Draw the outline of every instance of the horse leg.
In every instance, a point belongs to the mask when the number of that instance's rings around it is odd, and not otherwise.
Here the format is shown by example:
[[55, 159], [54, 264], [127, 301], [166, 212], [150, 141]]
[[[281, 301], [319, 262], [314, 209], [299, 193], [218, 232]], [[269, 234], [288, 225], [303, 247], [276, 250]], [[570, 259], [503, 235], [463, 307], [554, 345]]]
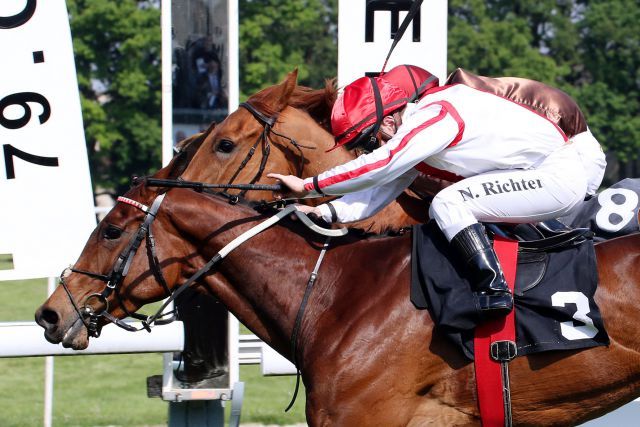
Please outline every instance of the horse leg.
[[397, 427], [442, 426], [480, 426], [479, 419], [444, 401], [428, 394], [423, 396], [402, 394], [390, 395], [378, 389], [375, 398], [367, 397], [366, 393], [341, 393], [338, 400], [337, 395], [325, 396], [307, 390], [306, 413], [308, 425], [312, 427], [339, 426]]

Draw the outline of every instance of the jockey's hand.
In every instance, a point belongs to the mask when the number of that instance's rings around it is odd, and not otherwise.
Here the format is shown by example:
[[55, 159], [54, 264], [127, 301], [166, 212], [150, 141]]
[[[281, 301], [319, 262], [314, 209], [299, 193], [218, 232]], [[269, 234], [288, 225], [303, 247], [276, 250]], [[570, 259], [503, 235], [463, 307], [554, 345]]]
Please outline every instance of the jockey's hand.
[[[330, 228], [332, 225], [323, 219], [321, 211], [317, 206], [310, 206], [306, 205], [296, 204], [295, 206], [297, 210], [304, 213], [311, 221], [320, 226], [324, 228]], [[297, 219], [294, 214], [293, 217]]]
[[304, 188], [304, 181], [300, 178], [293, 175], [285, 175], [274, 173], [270, 173], [266, 176], [272, 178], [279, 180], [287, 189], [283, 189], [283, 197], [292, 197], [303, 198], [308, 195], [309, 192]]
[[295, 206], [297, 210], [306, 214], [307, 215], [314, 215], [317, 217], [321, 217], [321, 213], [320, 209], [316, 206], [312, 206], [296, 204]]

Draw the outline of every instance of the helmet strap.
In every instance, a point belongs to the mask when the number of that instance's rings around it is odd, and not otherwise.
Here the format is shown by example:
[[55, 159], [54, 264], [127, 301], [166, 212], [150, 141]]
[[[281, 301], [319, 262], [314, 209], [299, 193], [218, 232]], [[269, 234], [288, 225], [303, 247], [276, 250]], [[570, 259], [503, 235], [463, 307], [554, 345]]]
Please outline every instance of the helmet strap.
[[384, 116], [384, 109], [382, 99], [379, 88], [376, 81], [373, 77], [369, 77], [373, 89], [376, 111], [376, 122], [373, 128], [370, 138], [370, 144], [372, 145], [377, 142], [377, 134], [379, 130], [383, 120]]

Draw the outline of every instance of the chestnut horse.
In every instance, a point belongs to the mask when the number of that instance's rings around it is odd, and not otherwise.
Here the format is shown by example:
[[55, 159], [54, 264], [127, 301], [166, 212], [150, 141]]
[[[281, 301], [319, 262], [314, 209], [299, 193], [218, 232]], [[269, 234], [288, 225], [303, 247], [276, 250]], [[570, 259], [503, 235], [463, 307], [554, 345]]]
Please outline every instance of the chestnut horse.
[[[288, 173], [303, 177], [316, 175], [327, 169], [355, 158], [355, 154], [342, 148], [326, 152], [335, 145], [328, 123], [336, 93], [330, 81], [324, 89], [313, 90], [296, 84], [297, 72], [293, 71], [282, 83], [267, 88], [251, 96], [247, 101], [248, 106], [239, 108], [228, 116], [224, 121], [202, 134], [203, 142], [197, 149], [186, 143], [184, 149], [189, 152], [192, 159], [181, 176], [183, 180], [218, 184], [235, 183], [250, 183], [273, 184], [274, 180], [266, 177], [267, 172]], [[413, 224], [425, 222], [428, 218], [428, 208], [425, 201], [406, 191], [399, 198], [373, 217], [353, 225], [377, 233]], [[273, 199], [273, 192], [259, 191], [248, 191], [244, 196], [251, 200]], [[266, 122], [273, 118], [274, 122], [271, 131], [264, 135]], [[304, 203], [319, 203], [317, 199], [309, 199]], [[228, 190], [233, 195], [235, 190]]]
[[[344, 236], [330, 241], [297, 333], [295, 352], [307, 393], [306, 414], [310, 426], [370, 426], [479, 425], [472, 364], [436, 330], [427, 312], [415, 310], [409, 299], [411, 233], [393, 237]], [[221, 261], [200, 280], [202, 290], [214, 294], [248, 327], [287, 358], [292, 359], [290, 340], [307, 283], [327, 237], [315, 235], [298, 222], [285, 219], [281, 223], [265, 230], [221, 259], [215, 255], [234, 238], [268, 218], [244, 204], [232, 205], [224, 198], [182, 189], [168, 190], [159, 206], [156, 191], [137, 186], [127, 194], [129, 198], [158, 208], [151, 226], [156, 238], [158, 262], [149, 256], [144, 238], [138, 251], [131, 251], [131, 237], [139, 232], [145, 214], [129, 202], [117, 204], [93, 232], [75, 266], [63, 275], [63, 283], [36, 312], [36, 320], [44, 329], [47, 340], [80, 350], [89, 344], [84, 305], [96, 313], [105, 308], [103, 299], [89, 297], [106, 289], [100, 277], [110, 273], [120, 255], [131, 259], [128, 274], [120, 281], [109, 275], [117, 290], [107, 298], [110, 314], [119, 318], [147, 303], [164, 298], [165, 290], [156, 282], [154, 270], [161, 269], [167, 284], [174, 291], [212, 258]], [[610, 346], [577, 351], [539, 353], [511, 361], [511, 383], [514, 425], [574, 425], [602, 415], [640, 396], [640, 333], [638, 329], [640, 290], [640, 234], [635, 234], [600, 243], [595, 247], [599, 269], [599, 287], [596, 297], [611, 340]]]

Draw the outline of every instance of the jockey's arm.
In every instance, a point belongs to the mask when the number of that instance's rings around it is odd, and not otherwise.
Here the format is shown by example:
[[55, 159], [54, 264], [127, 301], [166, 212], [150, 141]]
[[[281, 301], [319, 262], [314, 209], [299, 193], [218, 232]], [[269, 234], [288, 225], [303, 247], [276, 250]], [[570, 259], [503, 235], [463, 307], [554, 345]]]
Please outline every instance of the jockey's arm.
[[458, 124], [450, 114], [443, 114], [440, 105], [426, 106], [407, 117], [403, 117], [404, 122], [395, 135], [385, 144], [368, 154], [362, 155], [355, 159], [342, 165], [337, 166], [316, 176], [304, 180], [304, 187], [312, 195], [341, 195], [357, 192], [384, 185], [398, 178], [432, 155], [443, 150], [455, 139], [459, 132]]
[[333, 223], [337, 222], [342, 223], [358, 221], [373, 216], [402, 193], [414, 180], [419, 173], [416, 169], [411, 169], [398, 178], [381, 186], [347, 194], [339, 198], [317, 206], [313, 211], [320, 216], [328, 223]]

